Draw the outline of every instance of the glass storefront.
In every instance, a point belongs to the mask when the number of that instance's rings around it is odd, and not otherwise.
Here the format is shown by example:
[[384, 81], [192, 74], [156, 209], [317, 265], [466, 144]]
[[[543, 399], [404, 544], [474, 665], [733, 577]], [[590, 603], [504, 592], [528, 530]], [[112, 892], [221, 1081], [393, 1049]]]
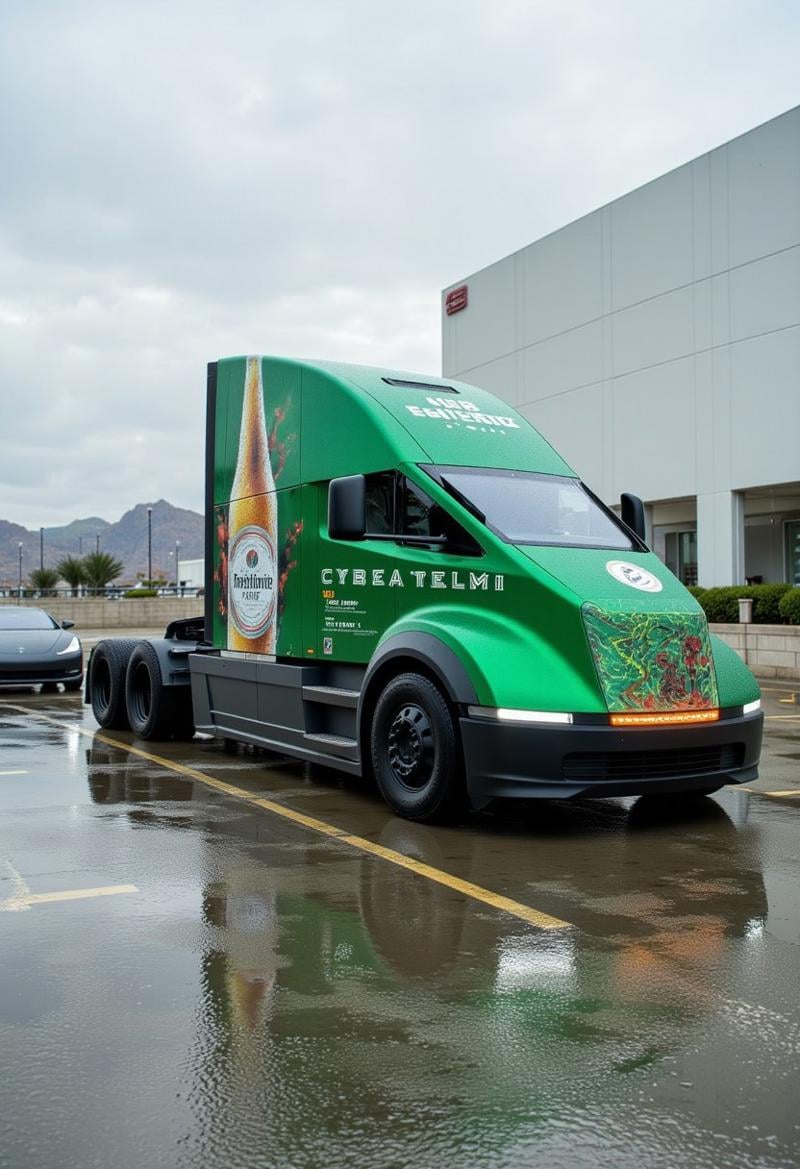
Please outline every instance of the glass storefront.
[[686, 585], [697, 585], [697, 534], [695, 529], [681, 531], [665, 532], [665, 550], [664, 559], [667, 566], [679, 580]]
[[791, 584], [800, 587], [800, 520], [794, 520], [785, 523], [786, 557], [786, 567], [787, 571], [786, 580]]

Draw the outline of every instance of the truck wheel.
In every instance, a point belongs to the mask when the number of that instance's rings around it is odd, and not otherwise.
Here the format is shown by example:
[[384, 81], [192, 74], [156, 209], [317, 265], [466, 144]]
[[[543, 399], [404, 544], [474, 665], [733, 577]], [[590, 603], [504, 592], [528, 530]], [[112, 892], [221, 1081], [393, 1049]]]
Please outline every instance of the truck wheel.
[[109, 729], [128, 729], [128, 722], [125, 698], [125, 678], [128, 661], [137, 643], [132, 639], [119, 639], [101, 640], [92, 653], [90, 665], [90, 688], [92, 709], [99, 726]]
[[385, 800], [396, 813], [411, 820], [449, 820], [466, 806], [461, 750], [453, 718], [446, 700], [436, 685], [424, 676], [408, 673], [392, 679], [380, 696], [373, 715], [371, 731], [371, 757], [377, 784]]
[[125, 682], [125, 698], [130, 728], [138, 737], [147, 740], [171, 739], [183, 729], [184, 713], [180, 708], [179, 698], [184, 697], [183, 688], [164, 687], [159, 659], [153, 647], [146, 642], [140, 642], [135, 647], [129, 659]]

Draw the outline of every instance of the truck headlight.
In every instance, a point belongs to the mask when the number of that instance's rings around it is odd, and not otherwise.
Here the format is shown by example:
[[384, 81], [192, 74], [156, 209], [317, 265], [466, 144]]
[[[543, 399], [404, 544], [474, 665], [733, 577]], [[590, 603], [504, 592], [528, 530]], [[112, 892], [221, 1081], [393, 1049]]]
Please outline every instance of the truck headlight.
[[558, 724], [573, 724], [573, 714], [564, 712], [540, 711], [521, 709], [468, 706], [468, 714], [472, 717], [478, 717], [495, 719], [507, 722]]

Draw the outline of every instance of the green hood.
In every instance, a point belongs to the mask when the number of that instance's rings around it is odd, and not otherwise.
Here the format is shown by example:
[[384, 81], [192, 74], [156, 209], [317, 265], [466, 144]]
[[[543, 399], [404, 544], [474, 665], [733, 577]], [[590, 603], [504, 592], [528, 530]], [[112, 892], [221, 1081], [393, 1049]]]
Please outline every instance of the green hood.
[[719, 698], [707, 622], [701, 607], [653, 553], [620, 553], [603, 549], [552, 548], [527, 546], [519, 549], [576, 594], [581, 604], [583, 622], [603, 695], [610, 712], [702, 710], [717, 707]]

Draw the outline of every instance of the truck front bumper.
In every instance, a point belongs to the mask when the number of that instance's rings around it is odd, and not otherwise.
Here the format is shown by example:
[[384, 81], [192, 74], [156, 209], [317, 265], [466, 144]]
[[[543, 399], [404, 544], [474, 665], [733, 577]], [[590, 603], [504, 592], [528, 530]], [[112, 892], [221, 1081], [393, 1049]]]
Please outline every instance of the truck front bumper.
[[763, 711], [745, 715], [723, 710], [719, 722], [700, 725], [617, 729], [594, 721], [561, 726], [523, 724], [486, 718], [462, 717], [460, 723], [469, 796], [474, 807], [481, 808], [496, 798], [536, 798], [615, 797], [664, 792], [689, 792], [757, 779], [763, 727]]

